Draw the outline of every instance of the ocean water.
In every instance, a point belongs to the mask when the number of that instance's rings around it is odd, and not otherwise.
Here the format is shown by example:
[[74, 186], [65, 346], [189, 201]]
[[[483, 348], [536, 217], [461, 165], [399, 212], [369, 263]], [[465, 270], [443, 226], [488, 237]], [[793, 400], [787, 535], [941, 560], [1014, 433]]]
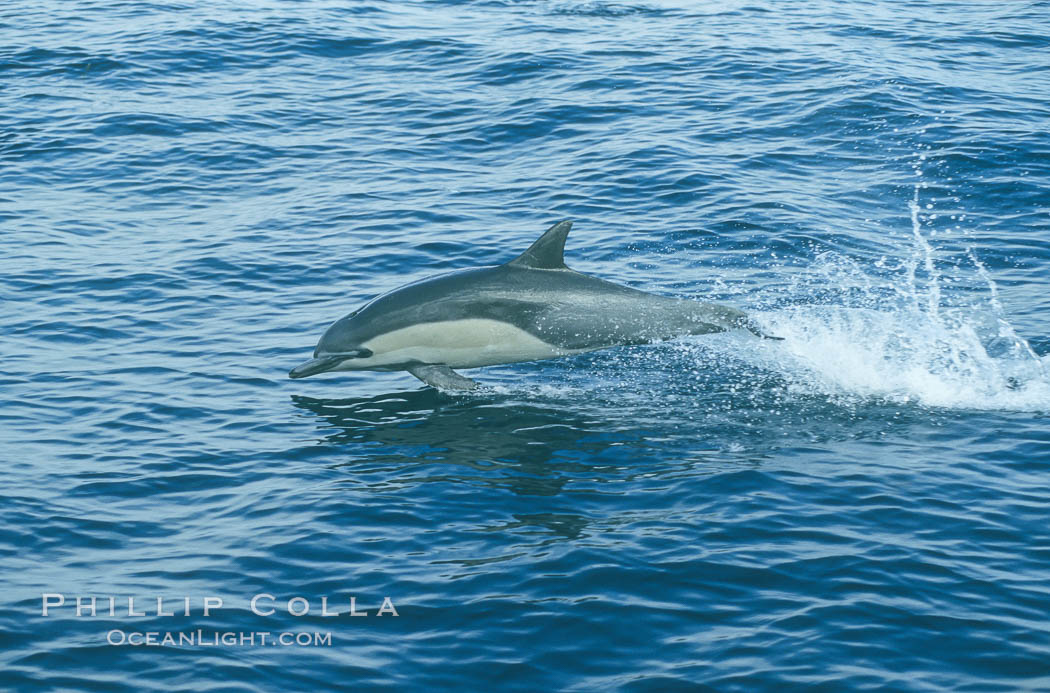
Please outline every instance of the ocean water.
[[[4, 457], [0, 480], [0, 687], [11, 690], [835, 691], [1050, 690], [1050, 2], [654, 1], [54, 2], [0, 6], [0, 415]], [[291, 382], [286, 371], [307, 358], [326, 326], [379, 293], [438, 272], [508, 261], [560, 218], [576, 220], [566, 248], [570, 267], [654, 293], [721, 301], [747, 310], [782, 343], [728, 333], [468, 372], [485, 386], [471, 395], [437, 392], [404, 373], [332, 374]]]

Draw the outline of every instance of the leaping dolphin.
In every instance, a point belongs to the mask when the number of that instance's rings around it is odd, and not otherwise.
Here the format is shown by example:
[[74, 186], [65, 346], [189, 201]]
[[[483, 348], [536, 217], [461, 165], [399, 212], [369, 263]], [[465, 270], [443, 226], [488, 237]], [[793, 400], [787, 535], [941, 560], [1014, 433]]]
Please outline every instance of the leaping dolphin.
[[618, 285], [571, 270], [563, 263], [564, 243], [573, 222], [566, 220], [555, 224], [517, 258], [503, 265], [457, 271], [414, 282], [382, 295], [332, 324], [320, 339], [312, 359], [289, 371], [290, 378], [302, 378], [328, 371], [363, 370], [389, 371], [406, 370], [430, 386], [443, 389], [471, 390], [478, 383], [452, 370], [561, 357], [622, 345], [643, 344], [678, 337], [742, 328], [766, 338], [741, 310], [717, 304], [661, 296]]

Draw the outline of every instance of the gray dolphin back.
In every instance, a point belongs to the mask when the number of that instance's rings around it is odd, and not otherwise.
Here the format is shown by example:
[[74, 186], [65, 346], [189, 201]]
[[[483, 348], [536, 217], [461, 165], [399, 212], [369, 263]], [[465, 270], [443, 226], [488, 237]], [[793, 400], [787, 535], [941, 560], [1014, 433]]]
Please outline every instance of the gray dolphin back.
[[376, 336], [410, 326], [480, 318], [508, 323], [557, 348], [571, 352], [591, 350], [620, 345], [646, 343], [687, 335], [722, 331], [741, 327], [757, 333], [740, 310], [721, 305], [654, 295], [583, 274], [568, 268], [564, 261], [564, 244], [573, 222], [566, 220], [553, 225], [521, 255], [503, 265], [460, 271], [413, 283], [381, 296], [333, 324], [322, 338], [317, 350], [336, 353], [355, 349]]

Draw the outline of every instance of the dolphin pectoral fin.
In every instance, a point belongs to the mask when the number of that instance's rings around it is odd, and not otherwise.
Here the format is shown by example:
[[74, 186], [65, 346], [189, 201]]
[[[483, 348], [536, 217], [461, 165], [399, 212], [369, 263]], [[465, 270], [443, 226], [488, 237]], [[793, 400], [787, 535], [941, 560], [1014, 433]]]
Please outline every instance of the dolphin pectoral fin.
[[475, 390], [478, 386], [478, 382], [457, 373], [447, 366], [443, 365], [420, 364], [411, 366], [405, 369], [410, 373], [428, 385], [443, 390]]

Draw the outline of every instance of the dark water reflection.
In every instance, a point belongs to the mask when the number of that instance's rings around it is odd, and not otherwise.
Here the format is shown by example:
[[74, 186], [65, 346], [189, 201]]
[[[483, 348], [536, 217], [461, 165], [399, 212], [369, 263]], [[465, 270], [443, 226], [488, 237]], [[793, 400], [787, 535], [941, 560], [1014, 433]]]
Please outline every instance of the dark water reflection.
[[323, 439], [328, 444], [347, 445], [356, 459], [338, 464], [351, 470], [361, 465], [396, 464], [411, 466], [439, 463], [467, 469], [457, 473], [447, 467], [440, 477], [455, 476], [500, 485], [522, 495], [557, 495], [569, 479], [578, 476], [598, 477], [626, 472], [625, 464], [610, 461], [609, 449], [636, 441], [639, 435], [616, 429], [607, 422], [560, 407], [517, 402], [509, 403], [499, 396], [452, 397], [429, 388], [364, 398], [322, 399], [293, 395], [293, 405], [314, 415], [324, 422]]
[[452, 396], [430, 388], [365, 397], [329, 399], [292, 395], [293, 406], [317, 419], [322, 444], [342, 448], [337, 465], [352, 474], [372, 474], [382, 467], [387, 482], [418, 483], [422, 468], [428, 468], [427, 480], [454, 480], [503, 486], [520, 495], [547, 496], [562, 493], [568, 485], [596, 488], [601, 484], [674, 476], [704, 476], [817, 454], [838, 455], [842, 444], [881, 440], [892, 434], [924, 435], [943, 415], [927, 410], [879, 401], [843, 402], [820, 396], [791, 394], [767, 372], [730, 363], [706, 363], [701, 371], [686, 357], [664, 354], [648, 363], [636, 363], [631, 382], [607, 382], [586, 371], [580, 376], [591, 389], [550, 394], [491, 392], [467, 396]]

